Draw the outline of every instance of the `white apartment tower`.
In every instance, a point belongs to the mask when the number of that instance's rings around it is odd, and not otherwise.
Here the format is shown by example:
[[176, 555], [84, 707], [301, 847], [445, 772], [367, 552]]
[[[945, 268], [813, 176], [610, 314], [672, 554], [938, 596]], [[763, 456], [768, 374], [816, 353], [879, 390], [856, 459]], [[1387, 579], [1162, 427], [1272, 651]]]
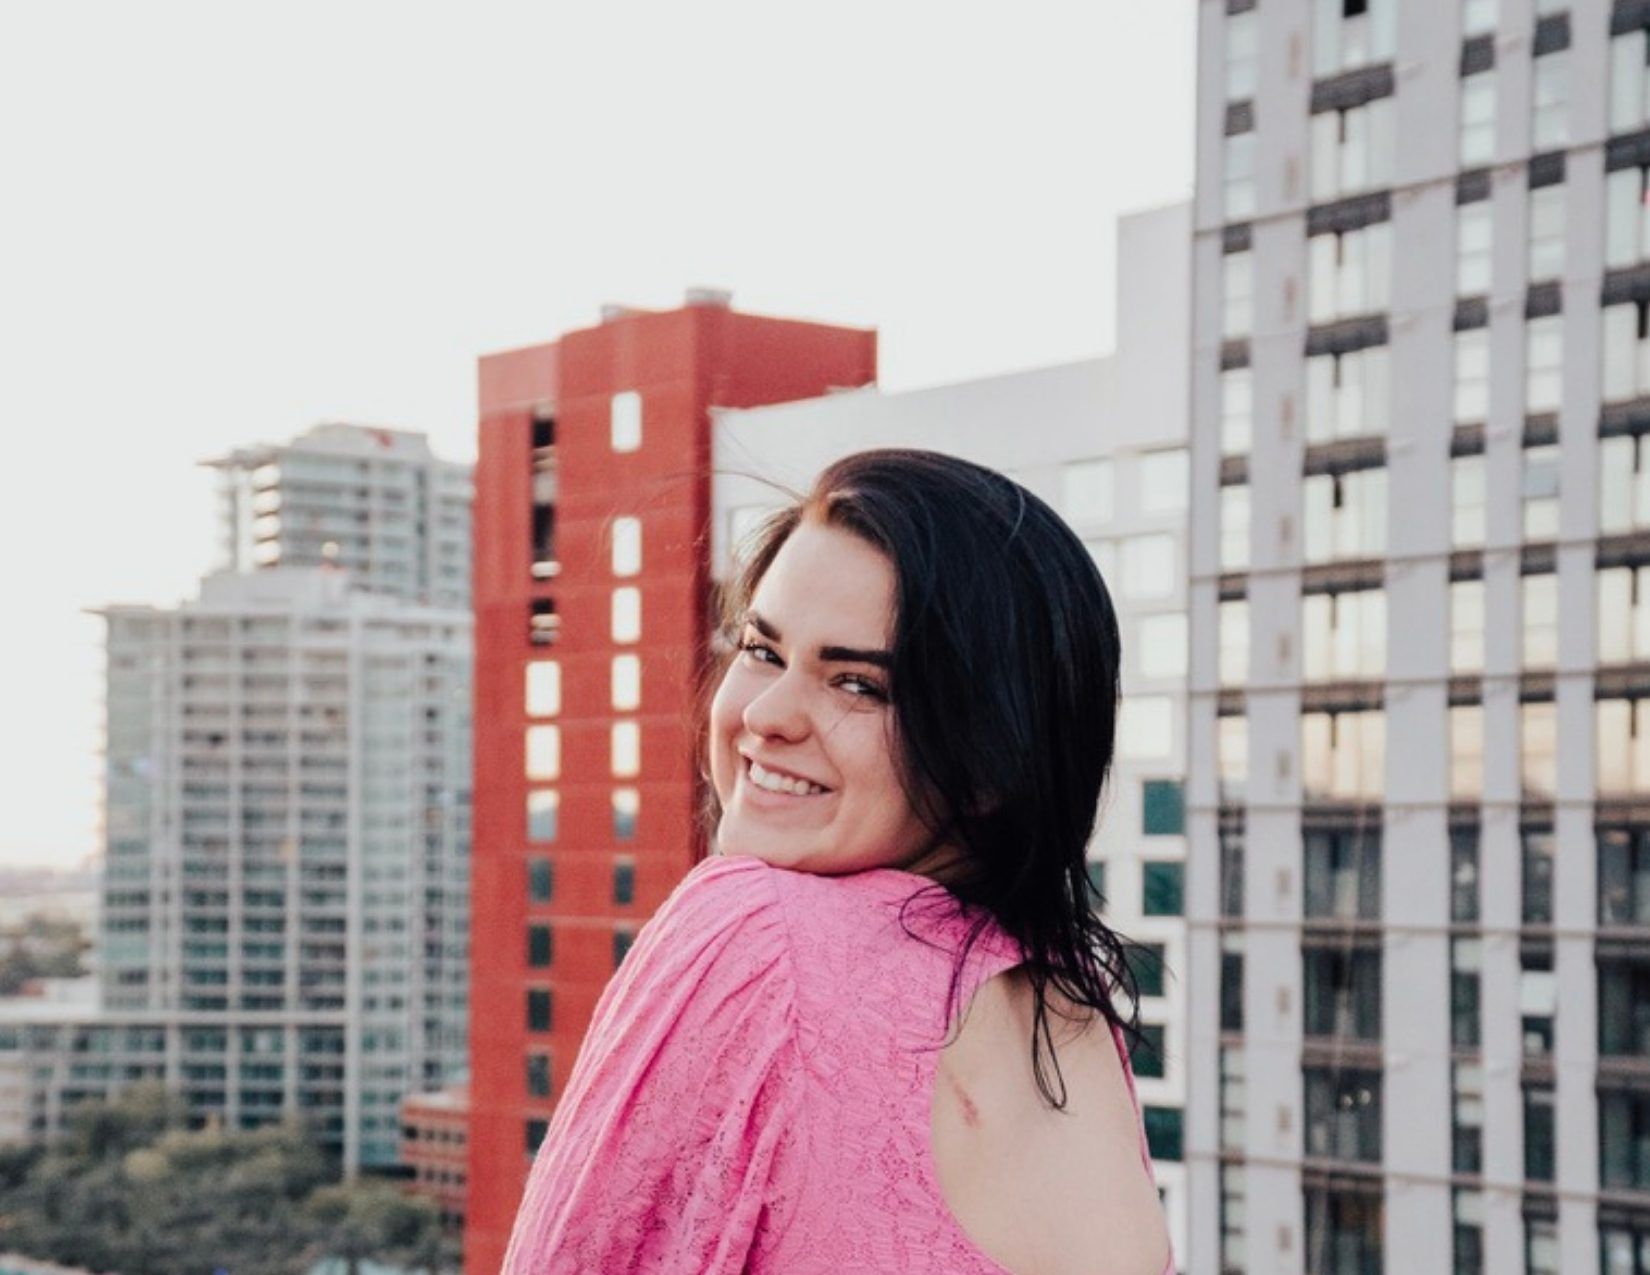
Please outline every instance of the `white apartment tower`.
[[1192, 1270], [1226, 1272], [1650, 1273], [1650, 440], [1648, 4], [1625, 0], [1200, 0], [1192, 363], [1188, 885], [1190, 1028], [1186, 1142]]

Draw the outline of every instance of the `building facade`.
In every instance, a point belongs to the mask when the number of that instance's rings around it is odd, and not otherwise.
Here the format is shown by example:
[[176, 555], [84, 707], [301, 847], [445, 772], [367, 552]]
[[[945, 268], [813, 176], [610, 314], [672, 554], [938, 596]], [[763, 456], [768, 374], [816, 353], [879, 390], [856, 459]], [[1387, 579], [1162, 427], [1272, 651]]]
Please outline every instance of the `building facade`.
[[249, 572], [276, 566], [336, 567], [348, 570], [356, 587], [438, 607], [463, 608], [469, 606], [471, 473], [468, 465], [438, 459], [421, 433], [324, 422], [286, 443], [242, 448], [206, 463], [219, 472], [221, 562], [223, 570]]
[[1650, 144], [1644, 4], [1597, 0], [1201, 0], [1194, 268], [1188, 819], [1190, 1050], [1186, 1143], [1192, 1269], [1236, 1272], [1516, 1271], [1650, 1271], [1650, 648], [1649, 364], [1650, 246], [1644, 211]]
[[1122, 631], [1124, 705], [1115, 760], [1089, 852], [1092, 877], [1106, 899], [1104, 919], [1134, 942], [1147, 1046], [1134, 1055], [1138, 1086], [1175, 1249], [1184, 1252], [1186, 1225], [1181, 1143], [1186, 1074], [1183, 893], [1185, 852], [1183, 799], [1187, 638], [1185, 552], [1188, 405], [1184, 369], [1189, 356], [1190, 208], [1182, 205], [1124, 218], [1119, 229], [1118, 349], [1106, 358], [905, 393], [886, 394], [872, 387], [793, 403], [717, 413], [713, 455], [713, 568], [719, 582], [729, 580], [750, 529], [839, 457], [878, 446], [939, 450], [1007, 473], [1057, 510], [1088, 545], [1112, 594]]
[[611, 310], [599, 326], [566, 334], [556, 342], [481, 359], [475, 549], [476, 678], [474, 932], [496, 940], [473, 944], [466, 1271], [488, 1275], [499, 1269], [529, 1167], [599, 996], [636, 932], [704, 850], [695, 826], [699, 793], [693, 761], [693, 687], [706, 653], [712, 600], [709, 570], [711, 409], [789, 400], [868, 383], [875, 375], [875, 333], [738, 314], [720, 293], [696, 293], [678, 310], [657, 313]]
[[195, 1113], [246, 1128], [297, 1110], [311, 1114], [348, 1171], [396, 1164], [399, 1103], [407, 1092], [452, 1083], [466, 1067], [471, 625], [468, 611], [424, 607], [352, 589], [347, 572], [290, 567], [207, 577], [198, 599], [173, 610], [135, 605], [107, 608], [106, 863], [97, 950], [103, 1012], [185, 1024], [184, 1052], [167, 1066]]

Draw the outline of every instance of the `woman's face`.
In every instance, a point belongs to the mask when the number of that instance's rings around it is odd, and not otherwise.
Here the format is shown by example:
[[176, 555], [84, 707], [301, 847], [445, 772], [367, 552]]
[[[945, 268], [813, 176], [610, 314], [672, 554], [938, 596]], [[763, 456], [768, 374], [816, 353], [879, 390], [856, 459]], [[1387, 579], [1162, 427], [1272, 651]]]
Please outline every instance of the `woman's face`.
[[896, 582], [891, 562], [876, 548], [846, 531], [805, 519], [784, 542], [756, 589], [738, 635], [739, 645], [711, 707], [709, 752], [713, 782], [723, 810], [716, 836], [722, 854], [755, 856], [776, 866], [829, 874], [885, 867], [929, 873], [940, 859], [898, 780], [888, 665]]

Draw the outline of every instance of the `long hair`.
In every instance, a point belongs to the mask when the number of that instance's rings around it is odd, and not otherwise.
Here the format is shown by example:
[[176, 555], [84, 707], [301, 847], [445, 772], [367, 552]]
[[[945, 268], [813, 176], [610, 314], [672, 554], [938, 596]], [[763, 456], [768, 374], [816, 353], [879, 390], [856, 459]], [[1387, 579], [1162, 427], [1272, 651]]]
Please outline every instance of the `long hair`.
[[[1085, 546], [1047, 504], [1001, 473], [955, 457], [914, 449], [876, 449], [844, 457], [822, 472], [807, 495], [769, 517], [752, 533], [748, 555], [723, 597], [721, 637], [700, 686], [698, 742], [706, 841], [713, 837], [721, 811], [708, 771], [708, 702], [730, 659], [731, 639], [759, 583], [788, 537], [806, 519], [858, 535], [889, 558], [896, 578], [890, 680], [897, 760], [906, 797], [936, 842], [962, 850], [957, 876], [918, 892], [945, 891], [979, 913], [952, 970], [950, 999], [953, 1012], [968, 952], [991, 918], [1020, 945], [1035, 1000], [1032, 1059], [1040, 1091], [1056, 1109], [1067, 1101], [1056, 1058], [1059, 1098], [1049, 1084], [1044, 1058], [1054, 1056], [1048, 988], [1097, 1013], [1138, 1044], [1137, 992], [1123, 940], [1101, 920], [1085, 856], [1113, 756], [1120, 687], [1120, 631], [1107, 587]], [[1127, 1001], [1127, 1016], [1113, 1004], [1116, 991]]]

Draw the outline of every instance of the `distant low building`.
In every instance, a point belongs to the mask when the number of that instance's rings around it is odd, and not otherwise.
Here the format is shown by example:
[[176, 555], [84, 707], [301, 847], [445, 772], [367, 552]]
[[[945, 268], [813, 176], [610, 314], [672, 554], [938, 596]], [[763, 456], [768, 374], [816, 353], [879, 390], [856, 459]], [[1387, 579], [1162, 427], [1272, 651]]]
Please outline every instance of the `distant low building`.
[[411, 1190], [434, 1201], [440, 1210], [443, 1226], [458, 1232], [463, 1226], [466, 1187], [468, 1087], [460, 1084], [437, 1092], [411, 1094], [401, 1103], [401, 1163], [413, 1171]]

